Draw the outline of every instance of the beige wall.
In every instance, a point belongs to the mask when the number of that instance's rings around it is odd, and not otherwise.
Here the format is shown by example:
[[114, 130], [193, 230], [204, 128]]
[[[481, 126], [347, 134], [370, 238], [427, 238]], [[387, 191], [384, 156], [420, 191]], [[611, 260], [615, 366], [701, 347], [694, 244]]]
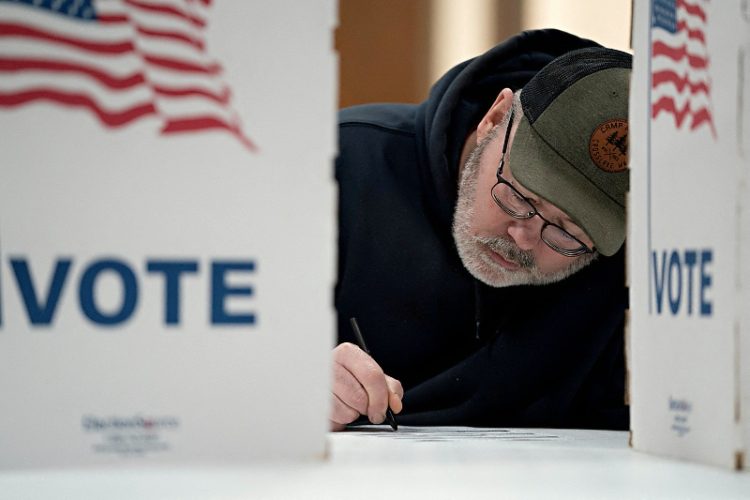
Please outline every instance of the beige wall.
[[523, 29], [533, 29], [549, 27], [555, 27], [597, 41], [603, 45], [621, 50], [630, 50], [630, 35], [632, 0], [525, 0], [523, 4], [522, 21]]
[[419, 102], [425, 98], [432, 83], [448, 69], [457, 63], [481, 53], [506, 38], [524, 29], [552, 27], [566, 30], [615, 48], [628, 50], [630, 35], [631, 0], [340, 0], [340, 25], [336, 35], [336, 46], [340, 56], [340, 106], [371, 102]]
[[424, 98], [428, 78], [427, 71], [429, 62], [428, 37], [428, 27], [430, 19], [430, 0], [339, 0], [339, 27], [336, 33], [336, 47], [339, 52], [340, 74], [340, 95], [339, 102], [341, 107], [368, 102], [384, 101], [399, 102], [418, 102]]

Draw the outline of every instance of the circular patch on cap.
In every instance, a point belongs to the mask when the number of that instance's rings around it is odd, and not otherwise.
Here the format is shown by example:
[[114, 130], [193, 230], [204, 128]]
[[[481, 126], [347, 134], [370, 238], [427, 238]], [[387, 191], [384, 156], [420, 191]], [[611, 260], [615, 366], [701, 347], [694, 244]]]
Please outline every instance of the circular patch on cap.
[[614, 119], [599, 124], [592, 134], [589, 143], [589, 154], [594, 164], [600, 169], [606, 172], [613, 173], [622, 172], [628, 168], [628, 124], [627, 120], [621, 119]]

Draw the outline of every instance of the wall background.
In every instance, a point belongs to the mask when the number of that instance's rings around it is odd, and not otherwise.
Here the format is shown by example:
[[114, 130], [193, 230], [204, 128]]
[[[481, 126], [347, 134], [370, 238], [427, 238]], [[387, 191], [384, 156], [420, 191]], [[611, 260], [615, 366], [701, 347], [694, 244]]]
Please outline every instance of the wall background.
[[340, 58], [340, 86], [339, 105], [343, 107], [368, 102], [419, 102], [425, 98], [432, 83], [453, 65], [483, 52], [508, 37], [522, 30], [552, 27], [565, 30], [620, 50], [630, 50], [631, 0], [460, 0], [378, 0], [339, 0], [339, 26], [336, 32], [335, 42]]

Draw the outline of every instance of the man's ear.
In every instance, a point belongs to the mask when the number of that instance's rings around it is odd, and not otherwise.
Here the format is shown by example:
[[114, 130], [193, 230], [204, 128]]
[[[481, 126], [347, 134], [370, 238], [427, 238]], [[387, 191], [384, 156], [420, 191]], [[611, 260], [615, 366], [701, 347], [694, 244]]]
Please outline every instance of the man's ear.
[[513, 99], [513, 91], [508, 88], [504, 88], [498, 95], [494, 102], [482, 119], [479, 123], [477, 129], [477, 143], [481, 142], [486, 135], [497, 125], [501, 123], [506, 113], [510, 110]]

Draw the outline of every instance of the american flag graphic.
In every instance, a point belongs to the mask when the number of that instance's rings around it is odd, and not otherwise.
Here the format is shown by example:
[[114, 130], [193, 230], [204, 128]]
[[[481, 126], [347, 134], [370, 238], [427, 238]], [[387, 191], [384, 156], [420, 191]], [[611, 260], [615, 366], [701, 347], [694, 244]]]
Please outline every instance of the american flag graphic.
[[112, 129], [126, 126], [136, 121], [149, 118], [158, 120], [161, 136], [214, 131], [231, 134], [252, 152], [257, 148], [243, 131], [237, 114], [230, 105], [231, 91], [222, 78], [222, 68], [206, 51], [205, 33], [211, 0], [0, 0], [0, 110], [42, 101], [85, 111], [96, 117], [103, 127]]
[[709, 60], [706, 42], [707, 13], [705, 8], [706, 0], [652, 0], [651, 49], [651, 115], [653, 120], [663, 113], [673, 116], [676, 128], [693, 131], [707, 125], [715, 137], [715, 133], [711, 110], [711, 84], [709, 72]]

